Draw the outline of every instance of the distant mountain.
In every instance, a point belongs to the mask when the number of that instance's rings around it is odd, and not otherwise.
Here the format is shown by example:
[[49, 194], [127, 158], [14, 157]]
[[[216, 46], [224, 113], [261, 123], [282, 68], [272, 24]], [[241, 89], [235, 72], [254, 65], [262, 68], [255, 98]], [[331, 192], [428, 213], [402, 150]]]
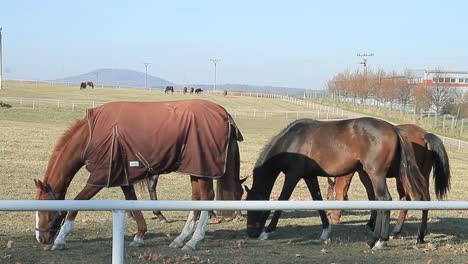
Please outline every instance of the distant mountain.
[[[114, 69], [106, 68], [104, 69], [99, 69], [83, 74], [54, 80], [54, 82], [62, 82], [79, 83], [83, 81], [92, 81], [96, 84], [125, 86], [139, 88], [145, 88], [145, 73], [132, 70], [124, 69]], [[172, 85], [175, 83], [147, 74], [147, 87], [164, 87], [168, 85]]]

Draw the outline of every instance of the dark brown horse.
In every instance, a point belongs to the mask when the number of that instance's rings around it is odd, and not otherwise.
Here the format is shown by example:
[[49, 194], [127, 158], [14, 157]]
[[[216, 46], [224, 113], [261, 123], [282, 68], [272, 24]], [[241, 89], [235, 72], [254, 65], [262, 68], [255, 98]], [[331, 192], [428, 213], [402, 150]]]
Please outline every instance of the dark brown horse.
[[[433, 171], [435, 193], [438, 199], [444, 199], [450, 187], [450, 169], [448, 156], [441, 139], [435, 135], [427, 132], [418, 126], [410, 124], [397, 126], [407, 137], [412, 144], [415, 154], [417, 164], [422, 174], [425, 178], [427, 188], [429, 188], [430, 172]], [[337, 178], [335, 181], [328, 179], [329, 186], [327, 196], [329, 200], [348, 200], [348, 191], [353, 175], [353, 174]], [[387, 177], [395, 177], [397, 182], [396, 186], [399, 194], [400, 200], [409, 200], [410, 198], [404, 189], [396, 167], [392, 166]], [[418, 232], [417, 243], [424, 243], [424, 238], [427, 226], [428, 214], [428, 210], [423, 210], [421, 224]], [[400, 235], [407, 214], [407, 210], [401, 210], [398, 219], [398, 221], [390, 235], [392, 236]], [[332, 222], [339, 224], [342, 210], [329, 210], [329, 214]], [[374, 194], [372, 188], [367, 181], [363, 180], [370, 200], [374, 200]], [[375, 213], [373, 213], [368, 225], [372, 230], [375, 220]]]
[[[300, 179], [305, 179], [310, 192], [314, 199], [322, 199], [316, 176], [339, 177], [358, 171], [371, 183], [377, 200], [392, 200], [385, 181], [391, 164], [397, 160], [400, 163], [396, 165], [399, 169], [405, 191], [413, 200], [428, 200], [429, 196], [424, 178], [419, 171], [415, 161], [414, 153], [406, 136], [397, 128], [382, 120], [371, 118], [359, 118], [339, 121], [321, 121], [306, 119], [299, 120], [292, 123], [269, 142], [261, 153], [253, 171], [253, 183], [251, 191], [246, 186], [247, 200], [268, 200], [275, 182], [280, 172], [285, 173], [285, 184], [279, 200], [287, 200]], [[389, 210], [378, 210], [376, 223], [372, 237], [367, 242], [370, 247], [381, 247], [389, 238]], [[257, 237], [261, 235], [270, 211], [247, 211], [247, 232], [250, 237]], [[330, 231], [326, 214], [323, 210], [319, 211], [323, 225], [323, 231], [321, 239], [327, 239]], [[399, 155], [399, 159], [394, 158]]]
[[[242, 141], [242, 136], [230, 115], [220, 106], [204, 100], [188, 100], [169, 102], [113, 102], [88, 110], [86, 118], [75, 121], [63, 135], [55, 147], [49, 162], [43, 181], [35, 180], [37, 189], [36, 200], [65, 200], [68, 187], [74, 176], [84, 164], [90, 173], [87, 186], [74, 198], [78, 200], [87, 200], [92, 198], [104, 187], [121, 187], [126, 200], [137, 200], [133, 184], [146, 179], [150, 175], [157, 175], [176, 171], [184, 174], [201, 176], [190, 176], [192, 188], [192, 200], [212, 200], [214, 196], [213, 179], [218, 179], [216, 197], [220, 200], [240, 200], [242, 193], [241, 181], [239, 177], [240, 156], [237, 141]], [[36, 239], [42, 243], [54, 243], [52, 249], [64, 249], [66, 238], [72, 231], [77, 212], [38, 211], [36, 215]], [[171, 247], [184, 247], [184, 249], [196, 249], [204, 236], [208, 213], [204, 211], [200, 213], [191, 211], [181, 234], [171, 243]], [[148, 231], [141, 211], [133, 211], [139, 230], [130, 246], [138, 246], [144, 244], [143, 235]], [[193, 236], [186, 244], [185, 242], [193, 232]], [[196, 220], [200, 221], [194, 232]], [[60, 225], [65, 217], [64, 224]]]
[[174, 92], [174, 87], [172, 86], [166, 86], [165, 90], [165, 94], [171, 93], [172, 95]]

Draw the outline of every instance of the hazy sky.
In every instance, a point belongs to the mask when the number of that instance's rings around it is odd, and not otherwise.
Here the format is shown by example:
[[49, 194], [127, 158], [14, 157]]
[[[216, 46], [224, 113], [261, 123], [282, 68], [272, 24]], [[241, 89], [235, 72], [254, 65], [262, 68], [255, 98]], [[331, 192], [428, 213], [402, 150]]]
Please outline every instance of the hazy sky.
[[84, 73], [99, 68], [126, 68], [144, 72], [144, 62], [151, 62], [148, 73], [178, 83], [212, 83], [214, 71], [210, 58], [218, 58], [218, 83], [235, 83], [323, 89], [327, 80], [337, 72], [347, 69], [354, 70], [362, 66], [356, 54], [360, 52], [375, 53], [374, 57], [369, 57], [369, 67], [401, 71], [406, 68], [439, 68], [455, 70], [468, 70], [468, 1], [357, 1], [186, 1], [46, 1], [5, 0], [0, 2], [0, 25], [3, 29], [3, 74], [6, 79], [52, 79]]

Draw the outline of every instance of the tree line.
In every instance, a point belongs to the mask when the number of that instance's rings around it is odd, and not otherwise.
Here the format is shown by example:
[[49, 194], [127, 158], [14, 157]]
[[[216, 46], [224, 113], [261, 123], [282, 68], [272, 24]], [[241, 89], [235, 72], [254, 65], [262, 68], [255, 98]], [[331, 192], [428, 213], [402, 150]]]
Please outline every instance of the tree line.
[[[468, 117], [468, 87], [458, 88], [450, 86], [443, 82], [434, 82], [429, 85], [420, 78], [416, 78], [410, 70], [405, 70], [402, 74], [395, 71], [388, 72], [382, 69], [375, 70], [377, 71], [370, 70], [366, 72], [356, 71], [352, 72], [346, 70], [337, 74], [328, 81], [328, 91], [339, 98], [348, 98], [357, 103], [362, 102], [367, 99], [373, 99], [378, 105], [383, 104], [388, 105], [392, 108], [398, 105], [405, 111], [410, 105], [413, 106], [416, 112], [425, 111], [435, 111], [439, 114], [450, 114], [461, 118]], [[433, 73], [434, 79], [444, 78], [446, 74], [441, 71]], [[467, 91], [463, 92], [465, 88]]]

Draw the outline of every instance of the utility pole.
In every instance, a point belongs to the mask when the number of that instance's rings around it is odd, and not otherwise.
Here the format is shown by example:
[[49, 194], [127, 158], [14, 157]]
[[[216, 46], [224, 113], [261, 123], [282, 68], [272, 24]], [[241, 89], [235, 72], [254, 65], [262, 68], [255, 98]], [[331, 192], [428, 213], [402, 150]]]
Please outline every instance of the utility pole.
[[2, 88], [2, 32], [1, 34], [2, 29], [0, 26], [0, 91]]
[[99, 72], [98, 71], [94, 74], [96, 74], [96, 87], [98, 85], [99, 79]]
[[147, 89], [147, 71], [148, 67], [151, 63], [146, 62], [144, 63], [145, 67], [145, 89]]
[[364, 60], [358, 64], [363, 64], [364, 68], [364, 76], [368, 75], [367, 74], [367, 59], [366, 57], [374, 56], [374, 54], [372, 53], [359, 53], [356, 55], [360, 57]]
[[221, 61], [218, 59], [210, 59], [211, 63], [212, 61], [214, 65], [214, 86], [213, 91], [216, 91], [217, 75], [217, 62]]

